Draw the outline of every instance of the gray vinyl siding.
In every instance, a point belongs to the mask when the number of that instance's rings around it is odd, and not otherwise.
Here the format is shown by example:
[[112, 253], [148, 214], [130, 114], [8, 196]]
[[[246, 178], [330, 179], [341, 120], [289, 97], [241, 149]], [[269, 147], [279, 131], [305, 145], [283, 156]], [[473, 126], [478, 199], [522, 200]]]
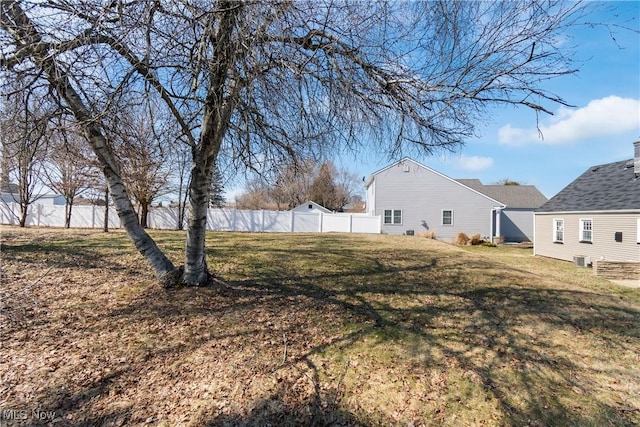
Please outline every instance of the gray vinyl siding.
[[[534, 254], [538, 255], [571, 261], [575, 255], [590, 256], [592, 261], [604, 259], [609, 261], [628, 262], [640, 262], [640, 244], [638, 244], [638, 219], [640, 215], [640, 211], [627, 213], [605, 213], [601, 212], [591, 213], [587, 212], [579, 213], [535, 213], [535, 241]], [[580, 243], [580, 219], [592, 219], [593, 233], [592, 243]], [[554, 219], [564, 219], [564, 243], [553, 243], [553, 237]], [[615, 242], [615, 232], [622, 232], [622, 242]]]
[[534, 236], [533, 217], [533, 211], [530, 209], [511, 209], [507, 208], [502, 211], [501, 220], [501, 234], [504, 238], [506, 242], [516, 242], [533, 241]]
[[[436, 238], [443, 240], [452, 240], [459, 231], [471, 235], [479, 232], [483, 237], [490, 237], [492, 224], [492, 208], [501, 205], [489, 198], [443, 175], [435, 172], [407, 159], [377, 173], [368, 189], [372, 194], [374, 213], [383, 217], [383, 232], [390, 234], [405, 234], [407, 230], [413, 230], [415, 234], [427, 231], [435, 231]], [[402, 210], [402, 224], [384, 224], [384, 210]], [[453, 210], [453, 226], [442, 226], [442, 210]]]

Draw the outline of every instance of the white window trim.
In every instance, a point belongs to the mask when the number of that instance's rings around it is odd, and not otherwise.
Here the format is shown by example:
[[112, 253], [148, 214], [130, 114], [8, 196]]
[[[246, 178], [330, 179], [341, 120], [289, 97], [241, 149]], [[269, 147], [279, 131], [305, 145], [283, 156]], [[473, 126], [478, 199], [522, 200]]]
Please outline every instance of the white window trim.
[[[452, 209], [442, 209], [441, 212], [441, 226], [450, 227], [454, 226], [454, 210]], [[444, 221], [444, 212], [446, 211], [451, 212], [451, 224], [445, 224]]]
[[[399, 209], [384, 209], [383, 212], [383, 224], [386, 225], [402, 225], [403, 221], [403, 210]], [[395, 222], [395, 214], [396, 212], [400, 212], [400, 222], [398, 223]], [[387, 210], [391, 212], [391, 216], [390, 218], [391, 222], [386, 222], [386, 214]]]
[[[593, 220], [590, 218], [580, 218], [579, 221], [579, 242], [588, 243], [593, 243]], [[591, 222], [591, 239], [589, 240], [584, 239], [583, 236], [584, 229], [584, 225], [587, 221]]]
[[637, 226], [636, 243], [639, 244], [640, 244], [640, 217], [638, 218], [637, 219]]
[[[555, 243], [564, 243], [565, 231], [564, 222], [565, 222], [563, 218], [554, 218], [552, 224], [552, 241]], [[562, 222], [562, 240], [557, 239], [556, 234], [557, 228], [557, 224], [558, 222]]]

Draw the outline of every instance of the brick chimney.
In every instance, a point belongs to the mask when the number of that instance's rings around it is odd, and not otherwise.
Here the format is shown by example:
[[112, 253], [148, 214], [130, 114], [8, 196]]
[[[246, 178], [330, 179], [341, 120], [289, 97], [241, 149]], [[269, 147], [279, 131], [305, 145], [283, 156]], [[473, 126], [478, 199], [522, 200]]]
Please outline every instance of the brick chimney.
[[640, 140], [634, 142], [634, 172], [636, 177], [640, 177]]

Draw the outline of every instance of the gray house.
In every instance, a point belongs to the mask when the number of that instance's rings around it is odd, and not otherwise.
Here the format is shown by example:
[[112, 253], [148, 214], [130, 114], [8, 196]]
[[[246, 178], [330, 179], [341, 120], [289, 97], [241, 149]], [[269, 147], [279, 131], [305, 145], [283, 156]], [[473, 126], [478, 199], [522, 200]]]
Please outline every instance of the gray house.
[[[547, 200], [535, 187], [523, 186], [519, 189], [501, 188], [510, 186], [485, 186], [478, 180], [455, 180], [409, 158], [405, 158], [372, 174], [365, 183], [368, 214], [382, 216], [382, 231], [389, 234], [416, 234], [427, 231], [433, 231], [439, 240], [453, 240], [459, 231], [471, 235], [479, 232], [484, 239], [502, 239], [508, 236], [515, 241], [527, 240], [533, 226], [533, 210], [530, 206], [538, 207]], [[515, 203], [511, 207], [498, 197]]]
[[459, 179], [458, 181], [490, 197], [503, 203], [506, 207], [500, 211], [500, 233], [505, 242], [529, 242], [533, 241], [534, 235], [533, 216], [533, 212], [549, 200], [533, 185], [484, 185], [477, 179]]
[[601, 261], [640, 263], [640, 140], [634, 143], [636, 158], [591, 167], [552, 198], [535, 213], [535, 229], [534, 254], [575, 262], [584, 265]]

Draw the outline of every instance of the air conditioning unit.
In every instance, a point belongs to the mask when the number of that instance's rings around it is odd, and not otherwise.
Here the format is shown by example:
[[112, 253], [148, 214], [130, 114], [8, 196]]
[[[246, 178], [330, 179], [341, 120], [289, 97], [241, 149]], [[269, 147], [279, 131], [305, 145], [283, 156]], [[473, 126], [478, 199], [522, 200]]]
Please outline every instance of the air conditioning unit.
[[588, 267], [591, 263], [590, 257], [582, 255], [577, 255], [573, 257], [573, 262], [575, 266], [580, 267]]

